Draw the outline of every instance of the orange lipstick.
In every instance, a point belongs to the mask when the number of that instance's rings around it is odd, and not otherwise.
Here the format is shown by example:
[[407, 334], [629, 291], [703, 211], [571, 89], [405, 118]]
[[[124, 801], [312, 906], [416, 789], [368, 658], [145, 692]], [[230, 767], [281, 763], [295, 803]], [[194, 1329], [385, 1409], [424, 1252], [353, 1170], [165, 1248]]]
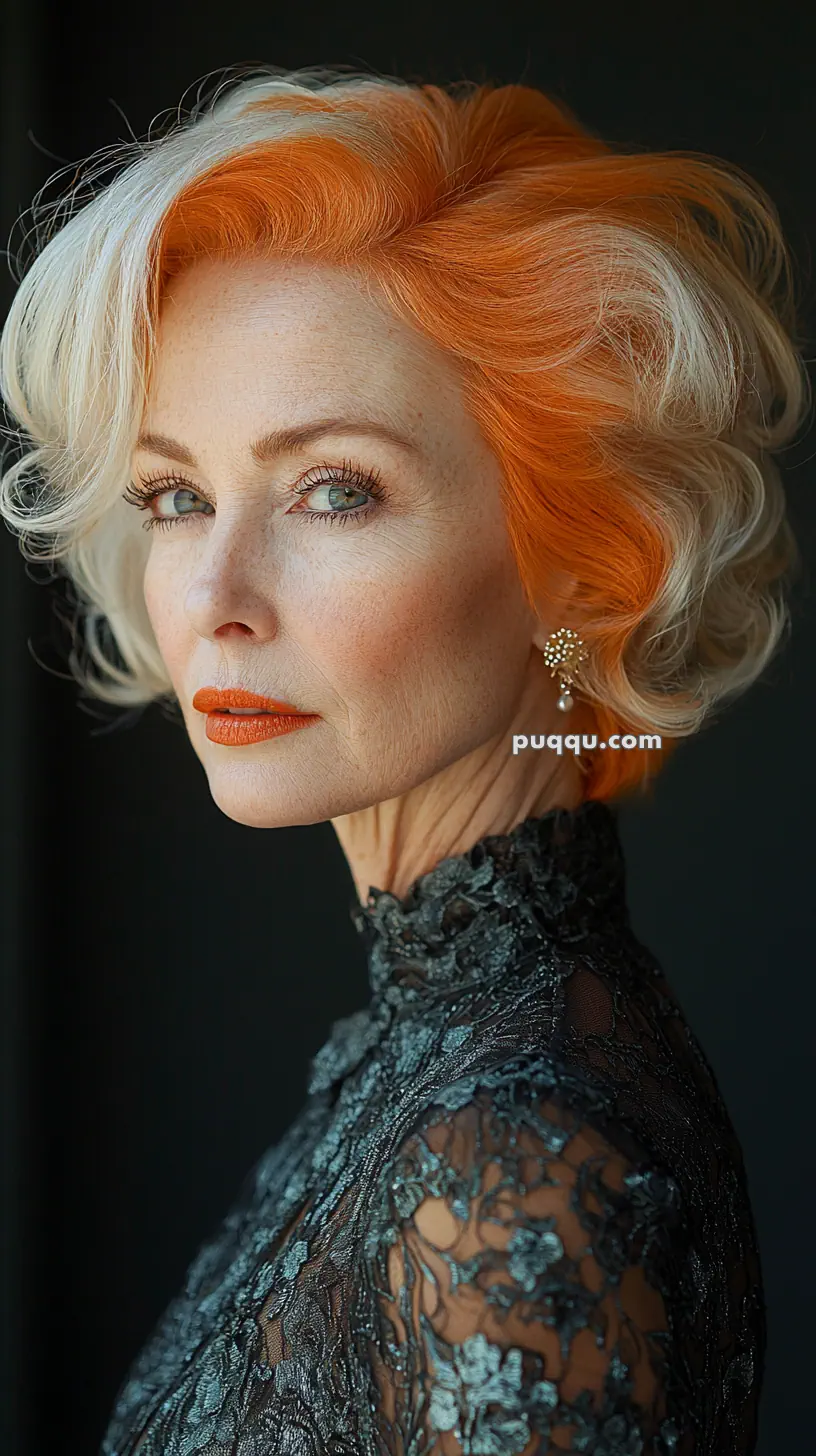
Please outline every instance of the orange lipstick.
[[[290, 703], [256, 694], [240, 688], [221, 690], [213, 688], [201, 688], [193, 695], [192, 704], [195, 709], [207, 714], [206, 735], [209, 740], [227, 746], [241, 746], [262, 741], [294, 731], [318, 720], [319, 714], [303, 713]], [[254, 712], [231, 712], [232, 709], [254, 709]]]

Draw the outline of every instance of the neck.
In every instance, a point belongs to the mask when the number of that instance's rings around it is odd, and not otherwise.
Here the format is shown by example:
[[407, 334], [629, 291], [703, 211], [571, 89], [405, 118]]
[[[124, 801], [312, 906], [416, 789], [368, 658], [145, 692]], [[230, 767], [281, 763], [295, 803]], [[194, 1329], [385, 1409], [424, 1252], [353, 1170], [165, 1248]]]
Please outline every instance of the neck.
[[[514, 756], [508, 754], [508, 736], [502, 734], [401, 796], [332, 820], [352, 873], [358, 897], [364, 903], [372, 886], [402, 898], [415, 880], [445, 858], [464, 853], [486, 834], [506, 834], [528, 817], [540, 817], [556, 808], [574, 809], [584, 798], [582, 773], [571, 751], [560, 756], [547, 749]], [[559, 715], [558, 731], [563, 731], [563, 716]], [[555, 723], [543, 731], [556, 731]]]

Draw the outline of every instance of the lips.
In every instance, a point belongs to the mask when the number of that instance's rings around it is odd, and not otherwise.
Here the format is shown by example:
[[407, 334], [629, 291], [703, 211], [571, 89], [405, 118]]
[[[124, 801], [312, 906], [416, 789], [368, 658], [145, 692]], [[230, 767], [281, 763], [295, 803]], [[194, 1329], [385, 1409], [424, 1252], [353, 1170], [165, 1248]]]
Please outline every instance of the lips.
[[319, 715], [304, 713], [296, 706], [286, 701], [264, 696], [239, 688], [220, 690], [206, 686], [196, 692], [192, 700], [193, 708], [203, 713], [218, 712], [226, 712], [231, 709], [253, 709], [259, 713], [270, 713], [301, 717], [313, 717]]

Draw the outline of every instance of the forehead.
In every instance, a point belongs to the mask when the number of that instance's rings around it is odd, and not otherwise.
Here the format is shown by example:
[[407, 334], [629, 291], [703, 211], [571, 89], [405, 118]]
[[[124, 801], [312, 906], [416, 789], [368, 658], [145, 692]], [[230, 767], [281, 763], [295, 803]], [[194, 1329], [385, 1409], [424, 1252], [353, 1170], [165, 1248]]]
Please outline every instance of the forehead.
[[318, 415], [360, 415], [370, 403], [379, 415], [416, 436], [470, 437], [476, 427], [464, 408], [461, 373], [454, 358], [392, 311], [377, 285], [349, 269], [291, 260], [246, 259], [199, 261], [172, 280], [161, 308], [150, 390], [150, 412], [169, 433], [180, 419], [179, 428], [193, 428], [225, 411], [248, 412], [266, 425]]
[[189, 267], [169, 284], [159, 318], [159, 341], [166, 351], [195, 347], [253, 346], [272, 355], [295, 347], [308, 350], [313, 354], [347, 358], [362, 346], [376, 349], [380, 358], [399, 357], [406, 365], [429, 368], [455, 376], [455, 361], [416, 328], [393, 312], [378, 285], [351, 270], [301, 261], [244, 259], [238, 261], [204, 260]]

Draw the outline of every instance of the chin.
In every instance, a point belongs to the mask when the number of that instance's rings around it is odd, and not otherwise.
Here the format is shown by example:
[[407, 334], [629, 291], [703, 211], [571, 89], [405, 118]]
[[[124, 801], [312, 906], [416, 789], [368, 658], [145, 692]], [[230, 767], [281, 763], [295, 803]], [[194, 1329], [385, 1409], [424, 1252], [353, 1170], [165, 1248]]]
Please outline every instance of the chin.
[[212, 764], [207, 766], [208, 783], [213, 801], [225, 816], [248, 827], [272, 829], [320, 823], [370, 806], [379, 800], [364, 788], [352, 788], [347, 782], [317, 783], [314, 771], [305, 766], [300, 776], [291, 770], [286, 772], [246, 760], [241, 764], [234, 763], [213, 769]]
[[278, 828], [318, 822], [325, 818], [321, 797], [313, 792], [307, 795], [300, 791], [292, 784], [268, 782], [267, 776], [250, 767], [249, 773], [241, 773], [217, 771], [209, 774], [210, 791], [214, 802], [220, 811], [235, 822], [253, 828]]

